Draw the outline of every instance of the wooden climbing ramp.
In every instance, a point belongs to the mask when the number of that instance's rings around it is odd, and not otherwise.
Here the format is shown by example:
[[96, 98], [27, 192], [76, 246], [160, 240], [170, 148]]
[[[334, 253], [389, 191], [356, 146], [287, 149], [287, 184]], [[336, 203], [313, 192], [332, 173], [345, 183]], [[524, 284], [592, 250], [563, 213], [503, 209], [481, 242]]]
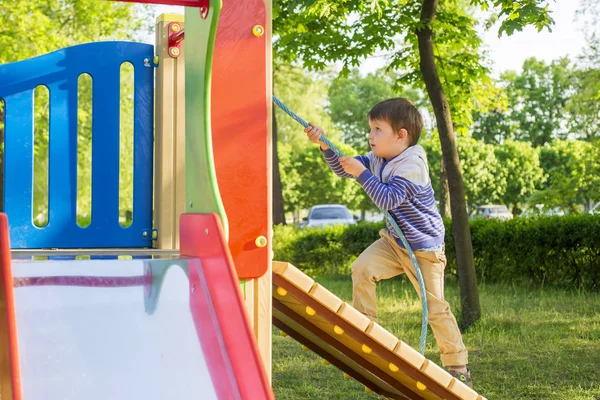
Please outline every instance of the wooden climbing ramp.
[[452, 376], [447, 371], [425, 357], [378, 324], [372, 321], [289, 263], [273, 262], [273, 321], [275, 326], [344, 372], [347, 378], [351, 377], [365, 385], [366, 390], [374, 392], [391, 399], [410, 399], [483, 400], [486, 399]]

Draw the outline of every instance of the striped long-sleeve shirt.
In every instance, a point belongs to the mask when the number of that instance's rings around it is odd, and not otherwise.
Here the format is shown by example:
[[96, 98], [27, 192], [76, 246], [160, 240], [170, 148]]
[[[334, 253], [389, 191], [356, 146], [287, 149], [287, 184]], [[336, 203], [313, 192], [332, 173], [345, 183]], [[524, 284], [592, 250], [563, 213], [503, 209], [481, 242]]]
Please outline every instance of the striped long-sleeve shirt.
[[[374, 156], [371, 152], [364, 156], [356, 157], [367, 169], [356, 178], [372, 201], [380, 208], [389, 212], [403, 232], [413, 250], [426, 250], [439, 248], [443, 246], [445, 230], [443, 222], [435, 204], [434, 193], [429, 177], [429, 173], [425, 151], [421, 146], [416, 145], [407, 149], [399, 155], [387, 161], [380, 157]], [[322, 152], [328, 164], [335, 174], [341, 177], [355, 178], [343, 170], [336, 153], [329, 149]], [[404, 247], [398, 235], [388, 221], [388, 228], [400, 247]]]

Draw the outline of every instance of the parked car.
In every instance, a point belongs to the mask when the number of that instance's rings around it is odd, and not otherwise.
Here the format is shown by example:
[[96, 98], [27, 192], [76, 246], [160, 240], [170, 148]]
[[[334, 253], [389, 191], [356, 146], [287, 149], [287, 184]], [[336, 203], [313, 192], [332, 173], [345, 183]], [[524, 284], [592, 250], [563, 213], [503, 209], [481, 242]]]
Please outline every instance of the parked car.
[[302, 219], [306, 222], [305, 227], [314, 227], [339, 224], [350, 225], [356, 224], [358, 217], [352, 215], [347, 207], [343, 205], [333, 204], [327, 204], [325, 205], [317, 205], [312, 207], [309, 212], [309, 216]]
[[566, 214], [564, 209], [560, 207], [547, 208], [542, 204], [536, 204], [536, 205], [525, 210], [520, 216], [523, 217], [527, 217], [554, 216], [563, 216]]
[[492, 218], [504, 220], [508, 220], [513, 219], [513, 215], [506, 206], [502, 205], [483, 205], [475, 208], [471, 214], [471, 218], [481, 218], [492, 219]]

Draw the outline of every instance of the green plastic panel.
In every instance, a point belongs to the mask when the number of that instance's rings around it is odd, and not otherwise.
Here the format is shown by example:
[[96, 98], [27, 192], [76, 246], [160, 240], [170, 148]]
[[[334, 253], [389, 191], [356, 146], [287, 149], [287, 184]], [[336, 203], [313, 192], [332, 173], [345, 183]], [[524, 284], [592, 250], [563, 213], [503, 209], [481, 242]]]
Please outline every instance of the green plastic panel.
[[186, 92], [186, 213], [216, 213], [220, 218], [226, 236], [228, 239], [228, 222], [220, 194], [215, 170], [212, 144], [211, 121], [211, 84], [212, 60], [218, 22], [222, 5], [221, 0], [210, 0], [208, 15], [203, 19], [198, 8], [186, 7], [185, 12], [185, 35], [184, 48], [185, 56]]

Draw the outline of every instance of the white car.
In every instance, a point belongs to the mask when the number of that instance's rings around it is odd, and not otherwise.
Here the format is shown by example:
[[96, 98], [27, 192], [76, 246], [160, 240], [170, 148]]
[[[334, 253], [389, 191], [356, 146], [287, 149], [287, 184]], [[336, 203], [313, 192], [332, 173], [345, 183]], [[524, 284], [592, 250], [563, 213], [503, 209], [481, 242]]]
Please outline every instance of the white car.
[[509, 220], [513, 219], [513, 215], [505, 205], [482, 205], [484, 206], [479, 206], [474, 209], [471, 215], [471, 218], [481, 218], [492, 219]]
[[359, 218], [352, 215], [346, 206], [335, 204], [328, 204], [326, 205], [321, 205], [313, 206], [310, 210], [308, 217], [304, 218], [307, 227], [319, 227], [338, 224], [348, 225], [352, 225], [356, 224], [356, 219]]

